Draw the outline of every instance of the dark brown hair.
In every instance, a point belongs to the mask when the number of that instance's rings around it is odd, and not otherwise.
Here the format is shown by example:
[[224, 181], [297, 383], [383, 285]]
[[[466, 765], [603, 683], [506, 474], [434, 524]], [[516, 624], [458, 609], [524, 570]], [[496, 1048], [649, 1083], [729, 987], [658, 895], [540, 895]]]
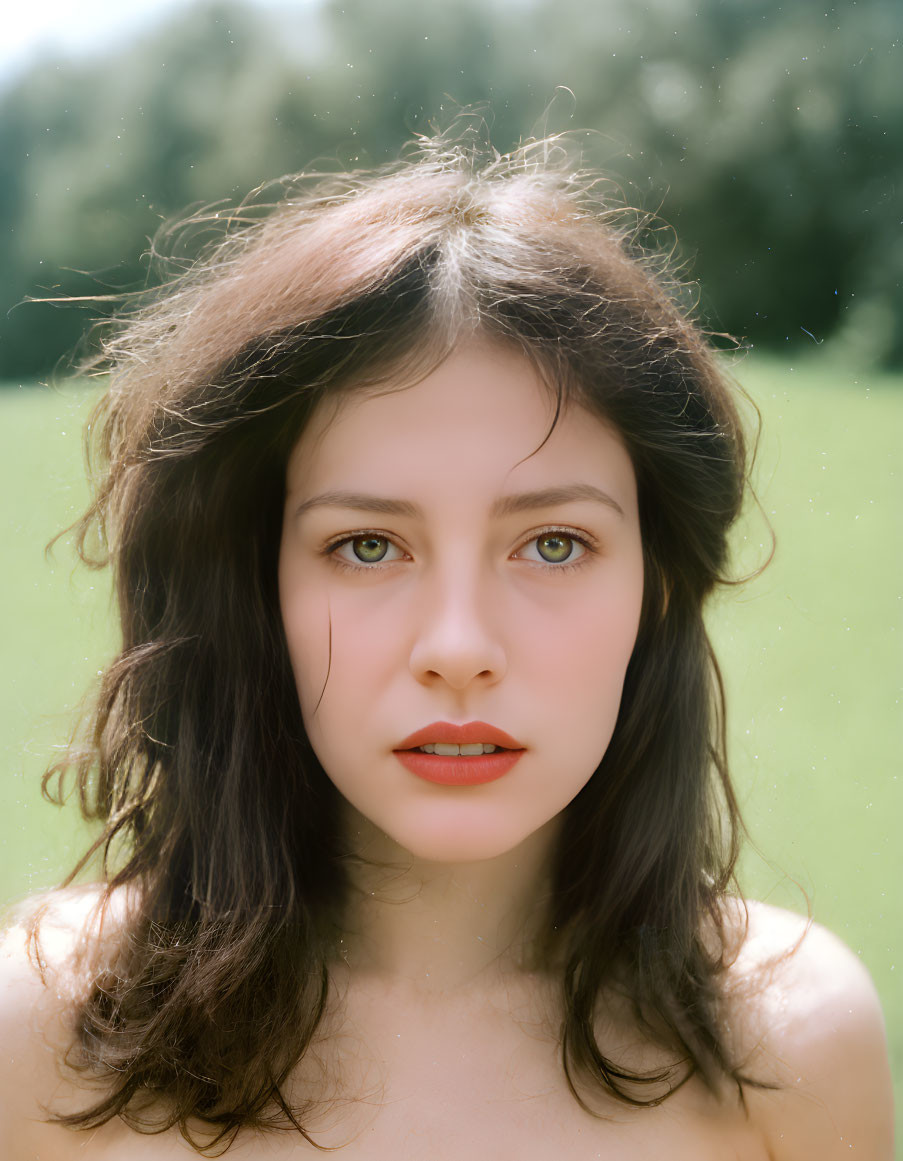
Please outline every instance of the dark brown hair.
[[[107, 895], [128, 884], [138, 890], [115, 955], [78, 1011], [72, 1062], [106, 1086], [90, 1108], [57, 1120], [84, 1129], [118, 1116], [138, 1129], [206, 1122], [222, 1148], [243, 1125], [303, 1128], [308, 1109], [288, 1106], [281, 1091], [324, 1015], [343, 878], [336, 794], [307, 743], [280, 620], [276, 571], [287, 458], [315, 405], [329, 394], [387, 381], [414, 381], [473, 331], [513, 345], [536, 362], [562, 403], [571, 398], [614, 424], [630, 451], [638, 482], [646, 577], [641, 623], [613, 739], [598, 769], [565, 813], [547, 938], [561, 976], [563, 1064], [576, 1097], [589, 1080], [630, 1103], [656, 1103], [695, 1070], [714, 1090], [725, 1077], [741, 1080], [716, 1017], [728, 935], [723, 906], [736, 859], [739, 819], [725, 764], [723, 694], [702, 618], [703, 601], [725, 574], [726, 532], [737, 514], [745, 480], [745, 446], [731, 390], [705, 340], [625, 223], [551, 141], [503, 158], [439, 141], [422, 145], [417, 156], [380, 172], [298, 182], [262, 220], [234, 220], [192, 269], [112, 330], [100, 362], [110, 381], [89, 432], [98, 472], [96, 499], [80, 525], [82, 555], [113, 568], [122, 626], [122, 651], [103, 677], [89, 743], [55, 771], [74, 767], [83, 811], [101, 822]], [[600, 990], [617, 980], [641, 1023], [682, 1062], [672, 1071], [638, 1076], [607, 1058], [593, 1028]]]

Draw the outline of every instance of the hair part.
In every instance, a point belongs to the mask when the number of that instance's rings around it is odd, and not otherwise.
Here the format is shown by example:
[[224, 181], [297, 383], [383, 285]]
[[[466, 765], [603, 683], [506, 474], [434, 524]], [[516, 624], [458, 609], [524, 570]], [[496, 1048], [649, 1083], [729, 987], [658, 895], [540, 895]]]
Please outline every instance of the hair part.
[[[339, 845], [337, 795], [306, 740], [279, 613], [276, 568], [287, 459], [315, 407], [344, 393], [416, 382], [473, 334], [513, 345], [536, 364], [562, 404], [573, 401], [605, 419], [624, 439], [637, 475], [646, 576], [641, 622], [613, 738], [599, 767], [565, 814], [545, 950], [561, 972], [563, 1064], [574, 1094], [585, 1104], [586, 1082], [632, 1104], [656, 1104], [693, 1071], [714, 1089], [726, 1078], [742, 1081], [716, 1017], [727, 947], [723, 901], [732, 882], [741, 823], [726, 764], [723, 689], [702, 618], [703, 602], [725, 575], [727, 531], [740, 509], [747, 457], [732, 390], [657, 262], [638, 251], [623, 213], [600, 201], [598, 180], [577, 171], [555, 140], [486, 159], [441, 139], [385, 171], [298, 183], [265, 218], [230, 229], [182, 278], [115, 325], [94, 365], [110, 382], [88, 429], [98, 491], [78, 528], [82, 557], [113, 570], [122, 628], [122, 651], [103, 676], [88, 740], [45, 777], [73, 769], [84, 814], [102, 822], [104, 832], [67, 881], [100, 849], [108, 895], [130, 884], [141, 894], [116, 954], [79, 1010], [72, 1064], [105, 1083], [104, 1097], [59, 1123], [89, 1129], [118, 1116], [139, 1130], [177, 1125], [198, 1149], [227, 1147], [242, 1126], [305, 1128], [306, 1109], [289, 1108], [281, 1093], [323, 1019], [345, 880]], [[617, 983], [650, 1033], [684, 1064], [649, 1076], [619, 1067], [596, 1040], [595, 1017], [602, 989]], [[211, 1127], [212, 1142], [192, 1133], [198, 1119]]]

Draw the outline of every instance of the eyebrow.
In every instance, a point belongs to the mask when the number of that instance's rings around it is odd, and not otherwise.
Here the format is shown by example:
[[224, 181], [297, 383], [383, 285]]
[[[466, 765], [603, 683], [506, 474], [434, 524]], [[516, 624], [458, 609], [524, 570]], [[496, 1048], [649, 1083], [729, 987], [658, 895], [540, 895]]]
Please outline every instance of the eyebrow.
[[[496, 518], [536, 509], [555, 506], [574, 501], [589, 501], [603, 504], [623, 517], [625, 511], [614, 498], [597, 486], [584, 483], [573, 483], [499, 497], [492, 506], [491, 515]], [[418, 519], [424, 515], [420, 506], [410, 501], [377, 496], [372, 494], [341, 491], [327, 491], [303, 501], [295, 510], [295, 519], [314, 508], [325, 507], [338, 507]]]

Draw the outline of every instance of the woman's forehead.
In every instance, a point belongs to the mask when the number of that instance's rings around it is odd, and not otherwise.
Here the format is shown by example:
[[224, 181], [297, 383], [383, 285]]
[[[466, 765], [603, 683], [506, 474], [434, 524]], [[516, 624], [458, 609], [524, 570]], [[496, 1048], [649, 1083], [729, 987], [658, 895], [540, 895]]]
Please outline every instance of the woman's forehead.
[[556, 394], [530, 359], [510, 348], [484, 341], [460, 347], [418, 383], [348, 392], [322, 402], [293, 451], [288, 468], [289, 493], [397, 488], [409, 493], [448, 488], [469, 494], [475, 491], [503, 493], [512, 489], [547, 487], [580, 482], [620, 492], [629, 508], [635, 489], [631, 460], [620, 437], [609, 425], [572, 400], [560, 407]]

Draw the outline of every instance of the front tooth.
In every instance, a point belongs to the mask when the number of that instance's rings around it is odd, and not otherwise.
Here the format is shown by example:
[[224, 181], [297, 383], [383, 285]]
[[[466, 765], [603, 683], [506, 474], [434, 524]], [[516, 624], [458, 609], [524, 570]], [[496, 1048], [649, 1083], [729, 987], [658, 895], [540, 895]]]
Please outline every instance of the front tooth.
[[481, 743], [465, 744], [461, 745], [445, 743], [438, 743], [432, 744], [428, 743], [417, 748], [422, 752], [444, 756], [476, 756], [496, 752], [499, 748], [493, 744]]

